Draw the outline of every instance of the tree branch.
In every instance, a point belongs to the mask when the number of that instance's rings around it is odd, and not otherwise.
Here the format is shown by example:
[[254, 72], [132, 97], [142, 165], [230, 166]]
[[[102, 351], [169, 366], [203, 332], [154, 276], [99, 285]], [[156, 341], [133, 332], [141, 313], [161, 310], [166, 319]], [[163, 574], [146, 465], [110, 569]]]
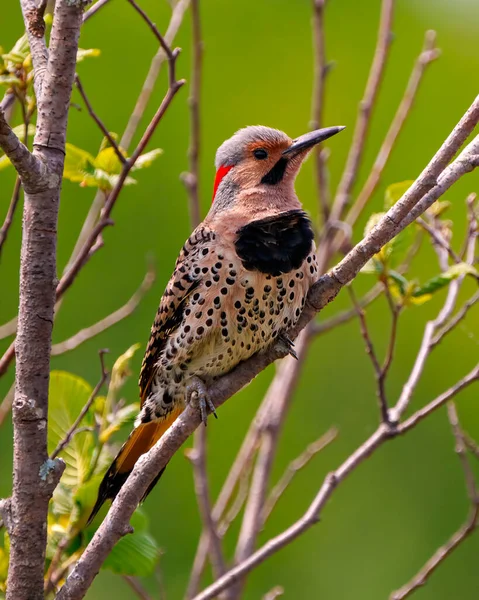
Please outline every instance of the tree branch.
[[[75, 69], [79, 35], [84, 4], [83, 0], [57, 0], [51, 34], [48, 64], [41, 85], [44, 95], [38, 97], [38, 116], [33, 155], [14, 137], [0, 114], [0, 142], [21, 176], [25, 191], [24, 218], [20, 274], [20, 303], [18, 320], [16, 386], [13, 408], [14, 442], [14, 473], [10, 531], [11, 549], [7, 588], [8, 600], [43, 600], [43, 578], [47, 534], [46, 521], [49, 500], [64, 468], [64, 463], [59, 459], [49, 461], [47, 451], [47, 425], [51, 338], [55, 296], [56, 270], [56, 232], [64, 154], [67, 119]], [[32, 28], [25, 8], [32, 8], [30, 1], [22, 0], [27, 29]], [[37, 86], [40, 86], [42, 64], [33, 60], [37, 73]], [[32, 55], [35, 56], [36, 41], [32, 40]]]
[[350, 150], [334, 203], [331, 216], [332, 220], [340, 220], [349, 200], [351, 191], [355, 182], [364, 149], [372, 112], [383, 77], [392, 37], [391, 32], [395, 0], [383, 0], [382, 5], [377, 44], [363, 98], [360, 103], [359, 110]]

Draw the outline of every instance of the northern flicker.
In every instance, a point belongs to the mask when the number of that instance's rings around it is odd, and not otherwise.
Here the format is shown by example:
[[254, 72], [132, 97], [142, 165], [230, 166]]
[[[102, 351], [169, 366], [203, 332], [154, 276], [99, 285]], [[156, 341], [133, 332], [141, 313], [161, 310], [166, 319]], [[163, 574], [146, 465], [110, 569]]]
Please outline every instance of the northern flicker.
[[[174, 271], [161, 300], [144, 357], [139, 380], [141, 409], [136, 425], [104, 477], [90, 521], [106, 499], [115, 497], [140, 456], [149, 450], [171, 425], [193, 396], [198, 400], [204, 422], [207, 414], [206, 405], [212, 412], [206, 389], [213, 381], [232, 370], [236, 365], [273, 344], [283, 344], [294, 355], [293, 345], [286, 334], [299, 319], [309, 288], [318, 276], [313, 229], [310, 221], [295, 193], [294, 182], [303, 161], [314, 146], [341, 131], [344, 127], [332, 127], [311, 132], [293, 140], [281, 131], [262, 126], [252, 126], [240, 130], [220, 146], [216, 155], [216, 175], [211, 208], [207, 216], [186, 241], [177, 259]], [[145, 498], [161, 476], [160, 472], [146, 493]]]

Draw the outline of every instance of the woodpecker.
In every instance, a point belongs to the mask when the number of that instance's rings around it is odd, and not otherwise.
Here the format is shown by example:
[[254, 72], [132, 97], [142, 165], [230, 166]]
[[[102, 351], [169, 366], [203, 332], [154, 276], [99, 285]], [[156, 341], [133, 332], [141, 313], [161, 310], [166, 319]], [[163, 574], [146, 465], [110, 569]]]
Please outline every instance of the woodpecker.
[[[141, 408], [135, 427], [108, 470], [100, 486], [97, 500], [89, 520], [93, 519], [106, 499], [114, 499], [139, 458], [155, 444], [194, 397], [206, 425], [207, 406], [214, 413], [214, 407], [208, 397], [207, 388], [216, 379], [229, 372], [238, 364], [273, 344], [281, 344], [294, 356], [293, 344], [286, 334], [299, 320], [309, 288], [318, 277], [318, 273], [312, 224], [295, 193], [294, 182], [303, 161], [315, 145], [340, 132], [345, 127], [331, 127], [310, 132], [293, 140], [281, 131], [263, 126], [251, 126], [240, 130], [220, 146], [216, 155], [216, 173], [211, 209], [203, 222], [195, 229], [182, 248], [158, 309], [142, 364], [139, 381]], [[146, 492], [145, 498], [160, 478], [163, 468]]]

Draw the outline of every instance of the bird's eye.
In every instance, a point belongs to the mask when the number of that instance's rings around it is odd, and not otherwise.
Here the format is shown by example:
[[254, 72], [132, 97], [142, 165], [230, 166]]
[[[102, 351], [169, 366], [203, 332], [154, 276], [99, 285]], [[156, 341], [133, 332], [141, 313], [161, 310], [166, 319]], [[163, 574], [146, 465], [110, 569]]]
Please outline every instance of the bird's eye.
[[262, 148], [258, 148], [253, 151], [253, 153], [254, 157], [258, 160], [263, 160], [267, 158], [269, 156], [268, 155], [267, 151]]

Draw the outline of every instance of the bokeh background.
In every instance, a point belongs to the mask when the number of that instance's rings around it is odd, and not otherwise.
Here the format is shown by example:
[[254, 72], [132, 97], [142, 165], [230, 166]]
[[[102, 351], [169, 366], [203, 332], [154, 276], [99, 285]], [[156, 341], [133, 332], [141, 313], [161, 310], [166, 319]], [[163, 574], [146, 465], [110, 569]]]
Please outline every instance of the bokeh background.
[[[276, 584], [284, 586], [286, 598], [383, 599], [412, 576], [438, 546], [444, 542], [466, 517], [468, 501], [445, 410], [441, 410], [406, 436], [383, 447], [340, 487], [322, 514], [322, 522], [250, 575], [245, 598], [258, 599]], [[150, 145], [165, 150], [151, 169], [138, 173], [138, 185], [124, 189], [114, 211], [115, 226], [105, 232], [105, 247], [95, 255], [69, 292], [55, 324], [54, 341], [61, 340], [116, 309], [127, 300], [142, 280], [148, 253], [157, 258], [158, 281], [132, 317], [71, 353], [52, 360], [53, 368], [70, 370], [94, 384], [99, 374], [97, 348], [109, 347], [111, 361], [135, 342], [145, 345], [154, 313], [178, 251], [189, 232], [186, 192], [178, 177], [187, 167], [189, 121], [187, 88], [179, 92]], [[252, 123], [279, 127], [295, 137], [308, 129], [312, 83], [311, 1], [305, 0], [204, 0], [201, 5], [205, 53], [202, 103], [201, 200], [203, 215], [208, 211], [214, 174], [213, 159], [217, 146], [239, 128]], [[367, 213], [381, 209], [386, 184], [416, 177], [477, 94], [479, 3], [475, 0], [400, 0], [397, 4], [391, 57], [374, 115], [359, 183], [363, 182], [400, 99], [427, 28], [437, 30], [442, 57], [429, 67], [412, 113], [396, 147]], [[372, 370], [364, 351], [357, 321], [318, 339], [311, 349], [282, 437], [273, 476], [275, 482], [289, 461], [334, 423], [340, 430], [338, 439], [301, 472], [283, 497], [260, 538], [262, 543], [301, 516], [329, 470], [335, 467], [374, 430], [378, 419]], [[78, 65], [83, 83], [92, 103], [111, 131], [122, 133], [158, 44], [128, 3], [113, 0], [82, 28], [81, 47], [102, 49], [101, 56]], [[331, 142], [331, 181], [338, 184], [375, 45], [380, 1], [329, 0], [326, 12], [327, 56], [336, 63], [328, 79], [324, 124], [347, 124], [348, 129]], [[161, 564], [169, 600], [182, 598], [201, 528], [189, 464], [180, 451], [145, 506], [155, 535], [164, 550]], [[274, 372], [271, 367], [219, 411], [220, 419], [209, 426], [209, 473], [213, 495], [217, 494], [250, 421]], [[411, 405], [413, 409], [428, 401], [471, 369], [479, 353], [479, 316], [476, 310], [434, 353]], [[473, 535], [416, 594], [417, 600], [472, 599], [479, 595], [479, 535]], [[397, 351], [388, 386], [390, 400], [395, 400], [416, 355], [425, 321], [436, 314], [444, 295], [440, 294], [433, 302], [405, 311], [401, 319]], [[65, 265], [95, 191], [65, 181], [59, 223], [59, 266]], [[0, 322], [13, 318], [17, 305], [20, 217], [18, 213], [0, 262]], [[68, 141], [95, 154], [102, 136], [86, 112], [71, 110]], [[458, 238], [465, 229], [464, 200], [468, 192], [479, 191], [479, 175], [468, 175], [447, 194]], [[23, 30], [18, 2], [3, 2], [0, 20], [0, 44], [8, 50]], [[87, 596], [91, 600], [114, 596], [118, 600], [133, 598], [133, 593], [120, 578], [102, 571]], [[11, 493], [11, 422], [0, 430], [0, 497]], [[459, 413], [469, 433], [479, 436], [478, 386], [460, 394]], [[379, 350], [386, 346], [389, 316], [382, 299], [368, 309], [369, 327]], [[297, 191], [308, 210], [315, 215], [318, 207], [311, 160], [298, 177]], [[177, 75], [190, 79], [191, 16], [188, 12], [175, 43], [183, 49]], [[141, 0], [141, 5], [163, 31], [171, 13], [166, 0]], [[424, 279], [438, 272], [434, 252], [425, 249], [414, 265], [415, 276]], [[0, 173], [0, 205], [2, 216], [7, 208], [14, 180], [13, 170]], [[164, 70], [142, 124], [146, 125], [163, 95], [167, 80]], [[141, 358], [139, 352], [134, 361], [135, 373], [124, 392], [130, 399], [137, 398], [136, 378]], [[320, 317], [324, 318], [349, 304], [345, 292]], [[12, 369], [0, 382], [0, 396], [5, 394], [13, 379]], [[236, 527], [225, 541], [226, 552], [232, 555]], [[373, 281], [361, 275], [356, 291], [365, 290]], [[145, 583], [155, 598], [156, 584], [153, 578]], [[464, 291], [472, 293], [473, 283], [466, 282]], [[361, 236], [364, 218], [354, 234]]]

